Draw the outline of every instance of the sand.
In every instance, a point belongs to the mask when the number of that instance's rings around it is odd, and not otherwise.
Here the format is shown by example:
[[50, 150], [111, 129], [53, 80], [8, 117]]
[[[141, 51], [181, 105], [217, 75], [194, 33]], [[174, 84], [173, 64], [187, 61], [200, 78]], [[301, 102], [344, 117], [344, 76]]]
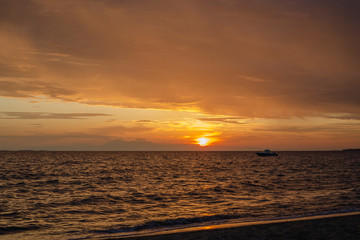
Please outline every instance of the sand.
[[167, 232], [156, 233], [155, 235], [148, 235], [132, 237], [123, 237], [101, 238], [104, 239], [109, 239], [113, 240], [118, 239], [149, 240], [193, 240], [197, 239], [201, 240], [208, 239], [214, 240], [243, 239], [294, 239], [298, 240], [319, 239], [338, 240], [360, 239], [360, 212], [348, 214], [335, 214], [331, 215], [292, 219], [256, 222], [237, 224], [217, 225], [178, 230]]

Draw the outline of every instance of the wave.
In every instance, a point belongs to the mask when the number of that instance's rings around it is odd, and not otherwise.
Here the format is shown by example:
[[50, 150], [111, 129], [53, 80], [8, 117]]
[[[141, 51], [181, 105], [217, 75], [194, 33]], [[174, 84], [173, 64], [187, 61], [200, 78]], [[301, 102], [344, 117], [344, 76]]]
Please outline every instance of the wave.
[[180, 218], [160, 220], [154, 220], [146, 222], [142, 224], [131, 227], [113, 228], [111, 229], [95, 230], [91, 231], [94, 233], [105, 234], [121, 233], [126, 232], [140, 231], [154, 229], [169, 227], [178, 226], [187, 226], [187, 225], [203, 223], [217, 221], [225, 220], [238, 219], [248, 217], [253, 217], [249, 214], [235, 215], [237, 214], [220, 214], [218, 215], [214, 215], [198, 217], [186, 218]]
[[74, 199], [68, 202], [62, 203], [65, 205], [77, 206], [87, 204], [93, 205], [91, 204], [96, 204], [107, 201], [109, 200], [101, 196], [98, 196], [92, 195], [87, 197]]
[[137, 232], [157, 229], [155, 230], [166, 229], [176, 227], [185, 228], [189, 227], [193, 225], [206, 224], [212, 224], [216, 222], [220, 222], [226, 220], [232, 221], [239, 222], [240, 219], [247, 221], [252, 220], [262, 221], [300, 218], [304, 217], [323, 216], [335, 214], [343, 214], [355, 212], [359, 212], [360, 208], [348, 208], [335, 211], [337, 210], [332, 211], [318, 212], [306, 213], [302, 214], [279, 216], [261, 216], [254, 214], [222, 214], [206, 216], [199, 217], [185, 218], [181, 218], [158, 220], [154, 220], [130, 227], [111, 228], [109, 229], [93, 230], [90, 232], [98, 234], [111, 234], [133, 232]]
[[8, 234], [13, 233], [27, 231], [32, 230], [36, 230], [41, 228], [44, 226], [36, 225], [31, 225], [27, 226], [16, 226], [0, 227], [0, 235]]
[[116, 199], [109, 197], [109, 195], [100, 196], [96, 195], [88, 195], [90, 196], [75, 198], [71, 199], [67, 201], [60, 201], [43, 203], [41, 202], [35, 203], [36, 210], [40, 208], [44, 209], [53, 208], [61, 206], [73, 206], [80, 207], [84, 205], [94, 205], [101, 204], [105, 205], [112, 204], [116, 203]]

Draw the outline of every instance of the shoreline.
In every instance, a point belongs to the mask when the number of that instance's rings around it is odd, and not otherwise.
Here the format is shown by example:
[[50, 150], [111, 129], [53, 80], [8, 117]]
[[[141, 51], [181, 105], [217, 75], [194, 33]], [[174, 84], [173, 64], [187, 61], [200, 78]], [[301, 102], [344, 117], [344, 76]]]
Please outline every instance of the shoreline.
[[229, 223], [225, 224], [201, 226], [176, 229], [147, 233], [139, 234], [130, 234], [126, 235], [95, 237], [89, 239], [106, 239], [110, 240], [123, 239], [133, 240], [152, 239], [166, 240], [173, 239], [240, 239], [321, 239], [329, 238], [334, 239], [357, 239], [360, 235], [360, 211], [355, 212], [330, 214], [303, 217], [282, 219], [236, 223]]

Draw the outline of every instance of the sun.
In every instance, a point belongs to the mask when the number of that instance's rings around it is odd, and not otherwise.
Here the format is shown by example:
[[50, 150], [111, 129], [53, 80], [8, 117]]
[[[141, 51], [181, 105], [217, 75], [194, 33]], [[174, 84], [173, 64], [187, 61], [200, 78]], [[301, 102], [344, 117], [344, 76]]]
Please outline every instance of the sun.
[[208, 145], [210, 141], [210, 139], [203, 137], [196, 139], [197, 143], [201, 146], [204, 147]]

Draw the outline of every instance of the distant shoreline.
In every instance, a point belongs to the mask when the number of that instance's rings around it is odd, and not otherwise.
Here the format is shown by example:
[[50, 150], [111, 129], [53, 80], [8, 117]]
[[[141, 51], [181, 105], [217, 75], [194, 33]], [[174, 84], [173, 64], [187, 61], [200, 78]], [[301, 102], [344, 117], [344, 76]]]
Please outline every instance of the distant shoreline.
[[341, 151], [360, 151], [360, 147], [359, 149], [344, 149]]

